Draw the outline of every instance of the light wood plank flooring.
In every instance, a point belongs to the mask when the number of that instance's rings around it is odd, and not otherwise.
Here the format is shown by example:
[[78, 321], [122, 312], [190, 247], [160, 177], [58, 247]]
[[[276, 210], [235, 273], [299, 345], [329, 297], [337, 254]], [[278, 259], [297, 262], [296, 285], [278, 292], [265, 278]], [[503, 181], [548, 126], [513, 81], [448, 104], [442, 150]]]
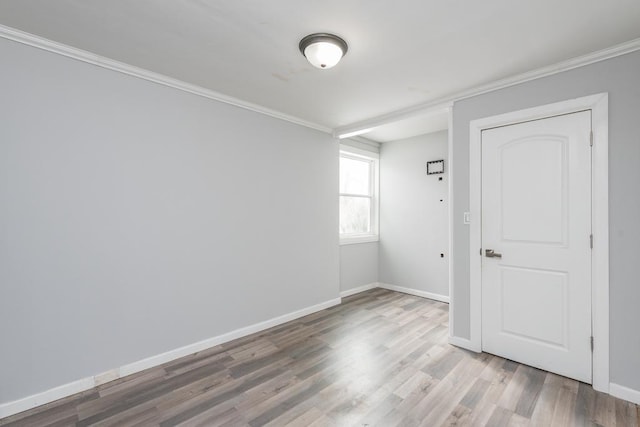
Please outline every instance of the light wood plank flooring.
[[640, 416], [638, 406], [595, 391], [588, 385], [488, 354], [475, 354], [447, 344], [448, 305], [442, 303], [381, 289], [376, 289], [344, 299], [343, 304], [259, 333], [163, 365], [0, 421], [1, 426], [175, 426], [420, 426], [638, 426]]

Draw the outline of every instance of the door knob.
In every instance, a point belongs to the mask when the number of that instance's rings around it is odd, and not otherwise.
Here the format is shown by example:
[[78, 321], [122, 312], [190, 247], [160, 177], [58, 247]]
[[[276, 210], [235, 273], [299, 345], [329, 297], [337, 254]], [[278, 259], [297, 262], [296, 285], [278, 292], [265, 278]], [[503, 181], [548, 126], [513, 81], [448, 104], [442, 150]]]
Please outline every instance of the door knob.
[[485, 252], [485, 256], [491, 258], [502, 258], [502, 254], [498, 253], [497, 253], [492, 249], [486, 249]]

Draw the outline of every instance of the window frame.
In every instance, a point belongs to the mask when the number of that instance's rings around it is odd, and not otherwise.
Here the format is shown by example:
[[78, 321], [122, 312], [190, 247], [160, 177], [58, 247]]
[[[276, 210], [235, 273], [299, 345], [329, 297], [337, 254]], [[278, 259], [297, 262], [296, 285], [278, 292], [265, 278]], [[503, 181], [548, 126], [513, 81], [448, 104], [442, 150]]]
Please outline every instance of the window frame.
[[370, 163], [369, 192], [369, 196], [357, 194], [344, 193], [340, 192], [340, 188], [338, 188], [338, 210], [340, 205], [340, 197], [344, 196], [370, 198], [370, 233], [351, 233], [347, 234], [341, 233], [338, 229], [340, 245], [357, 244], [362, 243], [379, 242], [379, 154], [343, 144], [340, 144], [339, 159], [343, 158], [348, 158], [361, 161], [364, 160]]

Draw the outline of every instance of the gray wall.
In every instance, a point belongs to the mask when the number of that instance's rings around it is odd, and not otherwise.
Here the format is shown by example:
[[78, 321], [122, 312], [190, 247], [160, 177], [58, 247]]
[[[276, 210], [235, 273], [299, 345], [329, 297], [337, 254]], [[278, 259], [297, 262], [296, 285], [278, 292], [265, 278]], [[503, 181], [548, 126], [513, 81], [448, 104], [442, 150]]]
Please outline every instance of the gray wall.
[[10, 401], [135, 361], [338, 297], [339, 291], [338, 202], [338, 144], [329, 135], [9, 41], [0, 38], [0, 260], [0, 402]]
[[469, 122], [475, 119], [602, 92], [609, 92], [609, 135], [610, 295], [610, 381], [640, 391], [640, 335], [637, 330], [640, 320], [640, 266], [640, 223], [637, 218], [640, 211], [640, 105], [640, 51], [630, 54], [472, 98], [456, 102], [453, 109], [453, 129], [454, 193], [453, 208], [455, 221], [453, 225], [454, 263], [454, 291], [455, 303], [454, 336], [469, 338], [469, 227], [462, 224], [463, 213], [469, 209]]
[[343, 245], [340, 246], [340, 290], [345, 291], [369, 284], [378, 282], [378, 242], [370, 242], [368, 243], [363, 243]]
[[[444, 131], [398, 141], [384, 143], [381, 148], [381, 181], [380, 188], [381, 198], [380, 219], [379, 278], [381, 282], [448, 297], [448, 204], [447, 157], [448, 131]], [[426, 175], [426, 161], [445, 159], [445, 175]], [[446, 257], [440, 258], [442, 252]]]

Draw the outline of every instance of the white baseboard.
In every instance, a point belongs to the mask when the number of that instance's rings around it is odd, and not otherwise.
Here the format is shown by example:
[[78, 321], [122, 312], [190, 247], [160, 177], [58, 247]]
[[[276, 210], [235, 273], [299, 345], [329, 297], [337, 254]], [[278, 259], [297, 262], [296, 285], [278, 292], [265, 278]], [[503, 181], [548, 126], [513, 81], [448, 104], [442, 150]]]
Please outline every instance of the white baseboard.
[[[19, 413], [92, 388], [110, 381], [133, 374], [194, 353], [291, 321], [336, 305], [341, 304], [341, 298], [336, 298], [331, 300], [252, 325], [221, 335], [185, 346], [120, 367], [109, 371], [75, 381], [14, 401], [0, 404], [0, 419]], [[376, 288], [382, 288], [445, 302], [448, 302], [448, 297], [421, 291], [380, 283], [372, 283], [342, 292], [340, 297], [344, 297]], [[611, 382], [609, 393], [613, 396], [640, 405], [640, 391], [616, 384]], [[482, 351], [469, 340], [459, 337], [449, 336], [448, 340], [450, 344], [476, 352]]]
[[0, 419], [31, 409], [38, 406], [43, 405], [68, 396], [90, 389], [95, 386], [93, 377], [88, 377], [83, 379], [71, 382], [18, 400], [1, 404], [0, 407]]
[[378, 287], [378, 283], [374, 282], [375, 283], [371, 283], [354, 288], [339, 292], [342, 298], [350, 296], [359, 293], [376, 288]]
[[616, 384], [617, 383], [610, 383], [609, 388], [609, 392], [612, 396], [640, 405], [640, 391]]
[[420, 297], [434, 300], [446, 303], [449, 303], [449, 297], [444, 295], [437, 294], [425, 291], [402, 287], [384, 283], [378, 283], [377, 287], [399, 292], [408, 294]]
[[341, 303], [341, 298], [337, 298], [309, 307], [252, 325], [232, 331], [228, 333], [211, 338], [198, 342], [135, 362], [124, 366], [120, 368], [120, 376], [125, 376], [195, 353], [254, 333], [259, 332], [316, 312]]
[[474, 344], [471, 340], [459, 337], [453, 336], [449, 336], [448, 339], [449, 344], [469, 350], [478, 353], [482, 351], [480, 347]]
[[120, 367], [109, 371], [75, 381], [17, 400], [0, 404], [0, 419], [19, 413], [92, 388], [110, 381], [133, 374], [194, 353], [282, 324], [342, 303], [340, 297], [318, 304], [242, 328], [211, 338], [191, 344]]

